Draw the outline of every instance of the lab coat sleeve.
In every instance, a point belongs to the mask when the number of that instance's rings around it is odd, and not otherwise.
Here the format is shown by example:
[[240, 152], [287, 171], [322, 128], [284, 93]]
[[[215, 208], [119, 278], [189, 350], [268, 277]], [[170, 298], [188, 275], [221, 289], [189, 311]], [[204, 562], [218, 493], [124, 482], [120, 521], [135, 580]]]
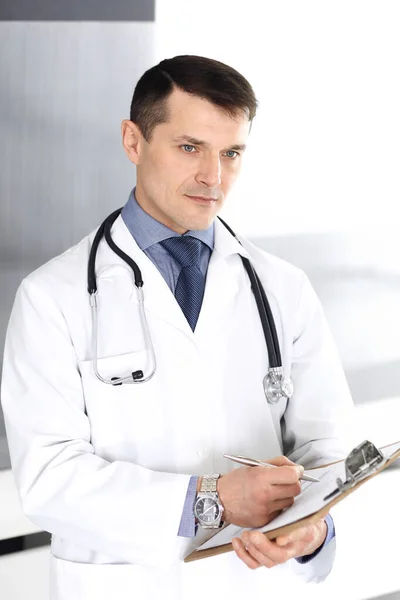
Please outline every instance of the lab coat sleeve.
[[336, 537], [334, 537], [313, 559], [306, 563], [300, 563], [293, 558], [290, 562], [290, 566], [293, 572], [305, 582], [319, 583], [323, 582], [330, 573], [332, 569], [334, 562], [336, 550]]
[[145, 565], [161, 565], [176, 558], [179, 547], [177, 535], [190, 476], [155, 471], [124, 461], [108, 462], [95, 454], [91, 442], [90, 423], [85, 411], [83, 392], [74, 349], [63, 314], [52, 295], [27, 278], [18, 289], [7, 332], [2, 383], [2, 403], [13, 471], [24, 511], [31, 520], [42, 529], [92, 550], [117, 557], [115, 561]]
[[[287, 406], [282, 423], [283, 442], [285, 454], [292, 460], [308, 468], [345, 458], [349, 450], [346, 440], [353, 413], [353, 405], [344, 372], [331, 334], [320, 303], [307, 277], [304, 275], [297, 309], [296, 328], [293, 343], [291, 374], [295, 391]], [[311, 560], [303, 565], [293, 559], [290, 566], [303, 580], [316, 582], [323, 581], [331, 571], [334, 561], [336, 545], [335, 537]]]

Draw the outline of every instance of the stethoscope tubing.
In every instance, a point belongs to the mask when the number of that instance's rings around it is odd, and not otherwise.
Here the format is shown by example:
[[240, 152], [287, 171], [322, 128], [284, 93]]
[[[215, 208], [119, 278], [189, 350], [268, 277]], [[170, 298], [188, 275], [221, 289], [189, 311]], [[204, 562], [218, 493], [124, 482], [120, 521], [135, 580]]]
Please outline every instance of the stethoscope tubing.
[[[270, 368], [277, 368], [282, 367], [280, 348], [274, 320], [270, 306], [263, 287], [259, 278], [251, 263], [247, 258], [240, 256], [242, 262], [250, 280], [251, 285], [258, 310], [263, 330], [268, 352]], [[225, 221], [218, 217], [222, 223], [238, 242], [242, 245], [240, 241], [232, 229]]]
[[[96, 233], [92, 243], [88, 264], [88, 282], [87, 287], [90, 298], [90, 302], [92, 313], [93, 330], [92, 334], [93, 364], [95, 374], [102, 382], [117, 385], [124, 383], [142, 383], [149, 380], [154, 375], [156, 368], [155, 354], [144, 310], [143, 281], [140, 269], [136, 263], [120, 248], [114, 242], [111, 235], [111, 227], [123, 209], [119, 208], [109, 215], [103, 222]], [[111, 249], [124, 261], [130, 266], [134, 274], [135, 284], [138, 297], [138, 302], [142, 324], [145, 335], [145, 342], [150, 351], [152, 366], [149, 375], [135, 380], [134, 373], [127, 377], [118, 377], [111, 380], [104, 379], [99, 373], [97, 365], [98, 325], [97, 306], [97, 287], [95, 269], [95, 264], [98, 247], [103, 236]], [[269, 371], [273, 377], [274, 372], [283, 374], [282, 362], [279, 343], [275, 323], [270, 305], [261, 282], [250, 261], [246, 257], [240, 256], [241, 260], [248, 275], [260, 318], [267, 347], [269, 363]], [[242, 245], [234, 232], [219, 216], [221, 222], [236, 240]]]

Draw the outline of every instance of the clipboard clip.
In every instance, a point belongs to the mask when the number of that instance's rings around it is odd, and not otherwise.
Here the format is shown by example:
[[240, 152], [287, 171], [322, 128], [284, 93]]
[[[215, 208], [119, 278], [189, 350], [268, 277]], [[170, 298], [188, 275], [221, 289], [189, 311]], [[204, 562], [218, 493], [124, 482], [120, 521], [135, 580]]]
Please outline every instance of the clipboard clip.
[[323, 499], [328, 500], [339, 492], [344, 492], [354, 487], [360, 481], [371, 475], [381, 467], [386, 461], [385, 457], [379, 449], [372, 443], [367, 440], [365, 440], [350, 452], [345, 460], [345, 482], [340, 478], [336, 479], [337, 488]]

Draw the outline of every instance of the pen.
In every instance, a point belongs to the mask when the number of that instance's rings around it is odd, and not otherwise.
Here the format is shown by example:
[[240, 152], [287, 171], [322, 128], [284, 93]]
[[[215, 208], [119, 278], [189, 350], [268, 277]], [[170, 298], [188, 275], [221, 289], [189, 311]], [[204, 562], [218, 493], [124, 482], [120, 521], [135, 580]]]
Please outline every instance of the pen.
[[[267, 467], [276, 468], [277, 466], [272, 464], [238, 455], [234, 455], [224, 454], [224, 457], [235, 462], [249, 466], [263, 466]], [[303, 474], [299, 479], [312, 482], [319, 482], [320, 480], [311, 476]]]

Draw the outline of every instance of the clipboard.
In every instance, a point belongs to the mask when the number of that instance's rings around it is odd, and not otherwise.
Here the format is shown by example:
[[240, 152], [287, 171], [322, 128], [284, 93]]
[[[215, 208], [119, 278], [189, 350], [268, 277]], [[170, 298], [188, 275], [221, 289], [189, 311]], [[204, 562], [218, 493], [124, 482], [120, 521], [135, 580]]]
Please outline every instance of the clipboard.
[[[266, 526], [269, 530], [262, 533], [271, 541], [281, 535], [287, 534], [299, 528], [316, 522], [327, 515], [330, 509], [389, 466], [400, 457], [400, 441], [377, 449], [369, 440], [365, 440], [351, 451], [345, 459], [310, 469], [311, 470], [324, 470], [330, 484], [330, 490], [321, 498], [322, 506], [300, 519], [290, 520], [290, 513], [295, 513], [294, 508], [296, 501], [294, 505], [282, 513]], [[228, 542], [202, 549], [202, 545], [184, 558], [184, 562], [189, 562], [233, 551], [232, 543]], [[279, 520], [285, 513], [285, 519], [290, 521], [284, 525], [273, 528], [273, 523]], [[215, 533], [203, 546], [213, 544], [212, 540], [223, 533], [224, 528]], [[338, 477], [334, 480], [328, 476], [339, 469], [343, 477]], [[245, 528], [237, 528], [230, 538], [237, 537]], [[226, 530], [231, 526], [227, 525]]]

